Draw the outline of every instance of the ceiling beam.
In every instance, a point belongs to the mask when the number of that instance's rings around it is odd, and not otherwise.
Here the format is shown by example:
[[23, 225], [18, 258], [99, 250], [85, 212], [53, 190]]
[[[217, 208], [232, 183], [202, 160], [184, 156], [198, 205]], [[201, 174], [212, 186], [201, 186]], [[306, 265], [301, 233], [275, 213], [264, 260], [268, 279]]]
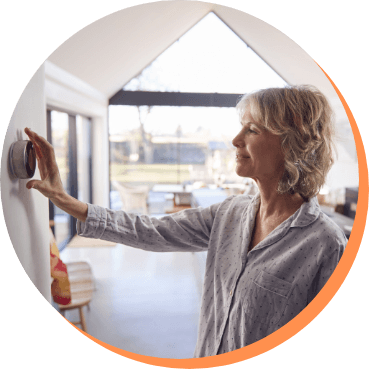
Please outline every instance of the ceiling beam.
[[119, 90], [114, 96], [109, 99], [109, 105], [129, 105], [138, 106], [142, 105], [153, 106], [184, 106], [199, 107], [197, 106], [206, 107], [235, 107], [237, 103], [242, 96], [242, 94], [229, 94], [207, 93], [193, 93], [171, 92], [131, 91]]

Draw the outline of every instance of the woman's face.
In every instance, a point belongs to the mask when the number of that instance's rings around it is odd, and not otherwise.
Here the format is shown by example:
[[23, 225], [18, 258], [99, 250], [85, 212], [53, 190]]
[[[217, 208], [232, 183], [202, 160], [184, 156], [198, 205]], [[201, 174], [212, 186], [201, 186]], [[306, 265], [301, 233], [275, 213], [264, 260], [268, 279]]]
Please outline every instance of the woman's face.
[[256, 182], [275, 181], [280, 179], [284, 172], [284, 156], [281, 148], [280, 137], [271, 133], [253, 119], [247, 108], [241, 122], [242, 127], [239, 133], [232, 141], [233, 145], [237, 148], [236, 153], [236, 172], [239, 176], [253, 178]]

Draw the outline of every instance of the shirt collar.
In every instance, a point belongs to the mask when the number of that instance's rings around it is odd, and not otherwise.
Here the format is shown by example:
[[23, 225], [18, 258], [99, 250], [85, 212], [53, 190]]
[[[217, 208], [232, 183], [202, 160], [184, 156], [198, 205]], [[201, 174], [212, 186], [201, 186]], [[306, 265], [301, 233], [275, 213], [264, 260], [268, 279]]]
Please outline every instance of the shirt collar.
[[[291, 216], [277, 227], [252, 250], [251, 251], [260, 249], [273, 244], [281, 239], [288, 231], [292, 227], [306, 227], [317, 219], [321, 211], [316, 197], [312, 197], [309, 201], [303, 203], [299, 209]], [[260, 193], [258, 192], [252, 199], [247, 211], [248, 227], [246, 226], [244, 238], [249, 245], [254, 224], [255, 216], [258, 210], [260, 203]]]
[[293, 216], [292, 222], [290, 226], [293, 227], [304, 227], [309, 225], [315, 221], [318, 217], [321, 211], [318, 201], [316, 196], [314, 197], [309, 199], [309, 201], [303, 203], [301, 207], [297, 210]]

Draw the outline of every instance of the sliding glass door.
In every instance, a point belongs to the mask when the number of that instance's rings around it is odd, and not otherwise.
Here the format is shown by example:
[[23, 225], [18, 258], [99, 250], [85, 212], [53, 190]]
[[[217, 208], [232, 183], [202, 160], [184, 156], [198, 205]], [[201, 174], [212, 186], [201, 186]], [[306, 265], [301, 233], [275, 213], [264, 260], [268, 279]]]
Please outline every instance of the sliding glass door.
[[[65, 190], [72, 196], [84, 202], [92, 202], [91, 179], [91, 120], [86, 117], [49, 108], [47, 111], [47, 128], [48, 140], [54, 147], [56, 159], [59, 169], [62, 182]], [[54, 233], [59, 249], [63, 249], [70, 240], [76, 233], [76, 219], [72, 217], [54, 205], [50, 201], [49, 208], [49, 214], [50, 224]]]

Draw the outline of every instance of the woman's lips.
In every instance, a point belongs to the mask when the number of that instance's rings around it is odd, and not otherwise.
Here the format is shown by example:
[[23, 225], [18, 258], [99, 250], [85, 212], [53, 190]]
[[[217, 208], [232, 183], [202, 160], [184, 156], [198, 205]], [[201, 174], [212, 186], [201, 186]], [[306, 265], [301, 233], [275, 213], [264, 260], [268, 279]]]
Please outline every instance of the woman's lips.
[[251, 157], [240, 155], [236, 155], [236, 161], [242, 160], [250, 158]]

